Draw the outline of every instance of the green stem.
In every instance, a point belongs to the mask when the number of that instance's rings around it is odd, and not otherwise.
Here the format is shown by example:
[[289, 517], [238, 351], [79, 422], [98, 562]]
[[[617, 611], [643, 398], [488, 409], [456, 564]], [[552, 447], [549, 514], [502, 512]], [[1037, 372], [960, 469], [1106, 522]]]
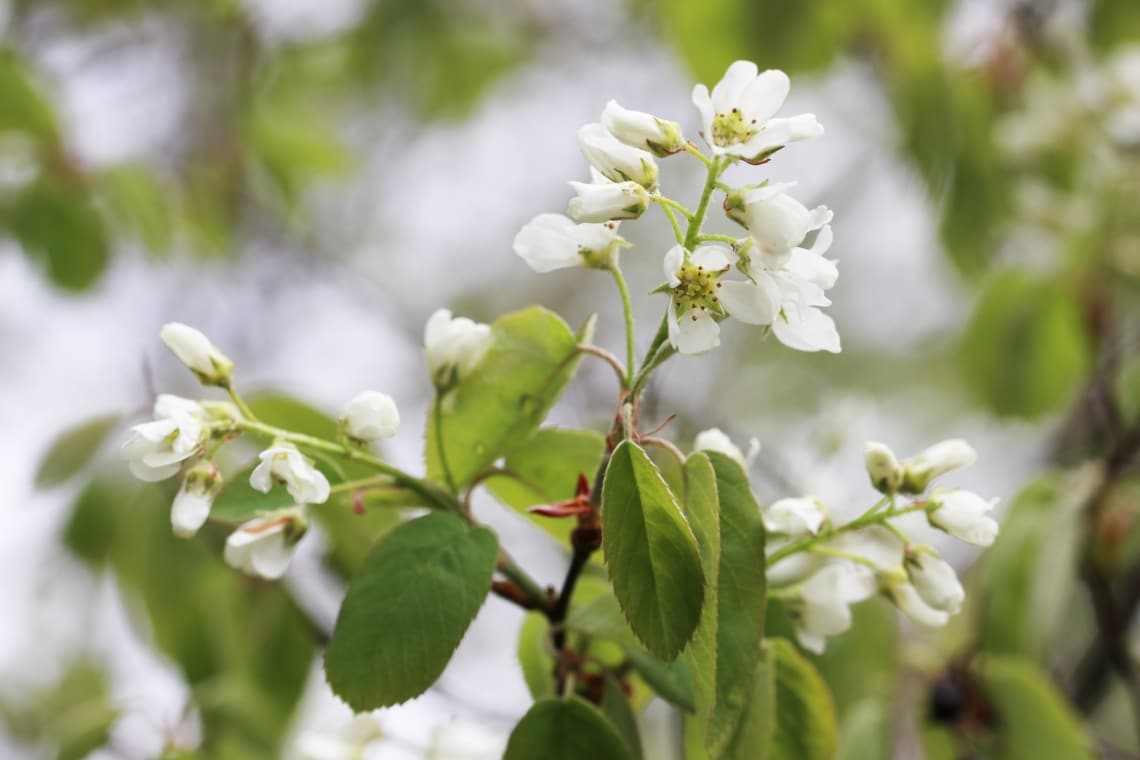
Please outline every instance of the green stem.
[[224, 387], [230, 398], [242, 415], [244, 417], [249, 420], [254, 421], [258, 419], [244, 400], [238, 393], [231, 383], [227, 381]]
[[879, 574], [884, 569], [872, 560], [868, 558], [858, 554], [830, 547], [817, 545], [810, 548], [809, 552], [813, 554], [848, 560], [868, 567]]
[[636, 399], [646, 384], [653, 371], [676, 353], [675, 349], [670, 344], [661, 344], [652, 357], [649, 357], [647, 361], [635, 377], [630, 389], [630, 397]]
[[869, 511], [862, 516], [844, 525], [824, 531], [817, 535], [805, 537], [784, 546], [768, 555], [767, 562], [769, 568], [781, 560], [798, 553], [805, 551], [813, 551], [821, 544], [842, 534], [860, 529], [871, 525], [883, 523], [892, 518], [926, 509], [926, 501], [919, 501], [900, 509], [893, 509], [877, 512]]
[[282, 429], [253, 420], [240, 420], [233, 423], [235, 429], [255, 433], [274, 439], [280, 439], [305, 447], [334, 454], [350, 460], [366, 464], [391, 477], [393, 481], [407, 488], [423, 498], [426, 504], [451, 511], [458, 511], [458, 504], [453, 497], [447, 498], [427, 482], [411, 475], [366, 452], [319, 438]]
[[702, 234], [697, 237], [697, 242], [720, 242], [725, 243], [731, 246], [735, 246], [740, 240], [730, 235], [718, 234]]
[[635, 356], [635, 345], [634, 318], [628, 286], [619, 266], [616, 262], [610, 268], [621, 296], [625, 326], [626, 353], [627, 359], [626, 365], [627, 369], [623, 384], [623, 388], [627, 389], [631, 386], [633, 377]]
[[437, 391], [435, 395], [432, 408], [435, 445], [445, 483], [452, 494], [456, 494], [457, 490], [449, 465], [444, 445], [442, 426], [442, 413], [441, 409], [442, 395]]
[[659, 204], [664, 208], [671, 208], [677, 211], [687, 219], [693, 218], [693, 213], [687, 209], [684, 205], [670, 198], [659, 195], [650, 196], [653, 201]]
[[692, 250], [700, 234], [701, 228], [707, 213], [709, 203], [720, 173], [725, 165], [717, 158], [708, 163], [708, 176], [697, 208], [690, 220], [686, 233], [684, 245], [687, 249]]
[[711, 159], [703, 154], [694, 144], [690, 142], [685, 147], [685, 151], [697, 158], [707, 167], [711, 167], [713, 164], [715, 159]]
[[661, 208], [666, 215], [671, 225], [678, 244], [682, 244], [684, 239], [684, 234], [672, 210], [667, 206], [663, 205]]
[[345, 481], [332, 485], [330, 489], [330, 493], [337, 493], [381, 486], [392, 483], [389, 475], [379, 475], [350, 481]]

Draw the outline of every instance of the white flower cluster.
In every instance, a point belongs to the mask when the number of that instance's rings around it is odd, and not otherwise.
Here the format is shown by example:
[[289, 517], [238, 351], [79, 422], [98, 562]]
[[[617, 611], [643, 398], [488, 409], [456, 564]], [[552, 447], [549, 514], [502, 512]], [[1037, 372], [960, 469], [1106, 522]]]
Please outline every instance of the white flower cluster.
[[[171, 520], [174, 533], [181, 537], [192, 537], [205, 523], [224, 482], [212, 455], [226, 440], [251, 422], [236, 405], [228, 402], [196, 401], [165, 394], [159, 396], [154, 407], [154, 420], [134, 426], [121, 451], [134, 475], [147, 482], [165, 480], [184, 471], [182, 485], [172, 504]], [[224, 557], [229, 564], [248, 573], [272, 580], [281, 577], [287, 569], [295, 546], [307, 529], [306, 505], [323, 503], [330, 498], [331, 486], [325, 474], [290, 440], [277, 440], [259, 454], [259, 463], [251, 472], [249, 482], [254, 489], [267, 494], [275, 484], [283, 485], [295, 503], [290, 507], [259, 515], [239, 527], [227, 540]], [[450, 313], [440, 312], [429, 322], [427, 354], [432, 371], [465, 372], [490, 335], [487, 326], [454, 325], [464, 320], [450, 320]], [[166, 345], [205, 384], [229, 388], [232, 363], [200, 331], [178, 322], [163, 326], [161, 336]], [[396, 435], [399, 425], [399, 412], [392, 397], [376, 391], [363, 391], [346, 404], [340, 427], [350, 442], [358, 446]], [[487, 337], [471, 337], [472, 329]]]
[[[999, 525], [987, 515], [996, 502], [966, 491], [937, 489], [925, 498], [920, 496], [934, 478], [976, 461], [976, 452], [963, 440], [946, 440], [900, 462], [889, 448], [873, 441], [865, 445], [865, 464], [873, 485], [885, 496], [875, 507], [847, 525], [833, 526], [823, 505], [812, 497], [781, 499], [764, 510], [764, 523], [774, 540], [770, 542], [770, 578], [788, 583], [776, 591], [795, 621], [798, 641], [810, 651], [822, 652], [827, 638], [846, 632], [852, 623], [851, 605], [880, 594], [891, 600], [905, 615], [923, 626], [942, 626], [961, 609], [966, 594], [952, 567], [930, 546], [913, 544], [893, 518], [912, 513], [924, 513], [930, 525], [969, 543], [987, 547], [994, 542]], [[801, 554], [780, 553], [788, 547], [805, 549]], [[919, 497], [908, 503], [898, 503], [905, 495]]]
[[[1023, 108], [1006, 115], [998, 124], [997, 139], [999, 146], [1011, 156], [1025, 158], [1079, 142], [1096, 143], [1105, 137], [1119, 149], [1130, 150], [1140, 147], [1140, 44], [1122, 47], [1104, 62], [1080, 61], [1066, 78], [1042, 73], [1029, 80], [1025, 88]], [[1091, 154], [1096, 146], [1090, 143], [1086, 148]]]
[[[729, 217], [744, 227], [748, 235], [731, 245], [714, 235], [710, 240], [698, 234], [704, 211], [682, 213], [696, 229], [682, 235], [677, 227], [678, 244], [664, 255], [665, 290], [670, 296], [667, 314], [670, 344], [683, 354], [699, 354], [719, 346], [719, 322], [730, 316], [748, 324], [768, 326], [782, 343], [797, 350], [839, 352], [840, 340], [833, 321], [820, 309], [831, 303], [824, 293], [834, 285], [838, 275], [835, 262], [824, 258], [832, 241], [830, 210], [822, 206], [810, 210], [786, 193], [793, 183], [764, 184], [727, 191], [724, 208]], [[599, 122], [581, 127], [577, 142], [590, 166], [591, 183], [570, 182], [577, 196], [569, 201], [568, 215], [543, 213], [524, 226], [514, 240], [514, 251], [538, 273], [576, 266], [601, 269], [616, 268], [618, 250], [628, 245], [618, 234], [619, 221], [640, 217], [652, 203], [660, 203], [670, 214], [681, 205], [659, 193], [657, 159], [683, 152], [701, 153], [684, 138], [680, 124], [645, 113], [629, 110], [610, 100]], [[706, 85], [696, 84], [691, 97], [701, 116], [701, 134], [713, 154], [708, 166], [712, 179], [736, 160], [760, 165], [790, 142], [818, 137], [824, 131], [812, 113], [786, 118], [774, 117], [789, 93], [789, 78], [779, 70], [759, 71], [754, 62], [736, 61], [710, 93]], [[723, 277], [735, 267], [743, 279]]]

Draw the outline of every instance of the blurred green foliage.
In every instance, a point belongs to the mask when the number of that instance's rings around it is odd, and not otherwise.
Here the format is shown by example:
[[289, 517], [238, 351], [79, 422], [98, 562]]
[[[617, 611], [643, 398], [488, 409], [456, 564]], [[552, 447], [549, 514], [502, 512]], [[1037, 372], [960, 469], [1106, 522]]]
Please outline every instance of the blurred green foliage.
[[[322, 181], [350, 176], [356, 158], [343, 125], [361, 113], [426, 120], [463, 118], [477, 108], [488, 88], [559, 31], [528, 12], [409, 0], [371, 0], [355, 24], [315, 40], [268, 40], [245, 5], [233, 0], [15, 0], [0, 57], [0, 157], [19, 171], [0, 191], [0, 229], [60, 288], [79, 292], [95, 286], [117, 250], [136, 243], [153, 255], [234, 255], [252, 235], [294, 235], [307, 224], [307, 194]], [[809, 0], [795, 4], [738, 0], [637, 0], [632, 6], [672, 42], [699, 81], [713, 84], [737, 57], [798, 73], [821, 74], [841, 60], [858, 59], [877, 77], [894, 111], [898, 152], [926, 182], [946, 253], [978, 300], [953, 353], [966, 386], [980, 406], [996, 414], [1041, 420], [1075, 403], [1111, 368], [1108, 396], [1127, 424], [1140, 417], [1140, 364], [1115, 325], [1135, 323], [1140, 231], [1136, 181], [1097, 183], [1078, 120], [1066, 140], [1026, 163], [1012, 159], [999, 141], [1003, 120], [1026, 105], [1029, 81], [1066, 74], [1066, 63], [1040, 31], [1046, 3], [1021, 4], [994, 54], [983, 61], [949, 61], [943, 34], [952, 2]], [[770, 714], [772, 699], [799, 702], [786, 727], [759, 720], [747, 727], [781, 736], [784, 756], [829, 756], [833, 743], [844, 760], [887, 756], [900, 723], [914, 716], [930, 760], [981, 748], [998, 757], [1091, 757], [1088, 732], [1049, 676], [1096, 631], [1088, 614], [1076, 625], [1078, 560], [1091, 549], [1109, 572], [1122, 576], [1136, 562], [1136, 483], [1117, 483], [1104, 517], [1090, 533], [1079, 518], [1097, 484], [1089, 469], [1053, 470], [1025, 489], [1008, 510], [1000, 539], [970, 582], [977, 600], [954, 640], [916, 654], [905, 647], [889, 604], [859, 605], [851, 633], [833, 640], [824, 656], [801, 656], [786, 641], [770, 642], [749, 714]], [[146, 635], [185, 675], [204, 723], [204, 757], [276, 757], [321, 638], [284, 589], [243, 579], [220, 562], [223, 526], [209, 526], [203, 542], [176, 541], [168, 525], [169, 487], [141, 486], [101, 472], [80, 491], [64, 533], [64, 543], [96, 572], [115, 573]], [[72, 38], [89, 41], [145, 20], [184, 35], [191, 117], [168, 155], [89, 167], [73, 151], [75, 125], [63, 121], [59, 84], [48, 79], [32, 18], [51, 13]], [[103, 743], [117, 714], [100, 664], [80, 659], [40, 693], [0, 699], [0, 713], [14, 737], [77, 758]], [[622, 757], [638, 753], [627, 718], [645, 699], [644, 682], [630, 699], [607, 686], [601, 714], [576, 702], [552, 699], [546, 622], [530, 614], [520, 635], [520, 659], [538, 705], [519, 741], [543, 748], [566, 725], [614, 726], [591, 751]], [[493, 491], [515, 510], [572, 496], [575, 476], [596, 459], [600, 437], [529, 427], [492, 452], [462, 451], [481, 465], [500, 454], [527, 482], [493, 482]], [[360, 515], [348, 496], [316, 513], [329, 539], [327, 563], [345, 578], [355, 576], [372, 547], [416, 502], [406, 492], [367, 497]], [[703, 674], [674, 672], [631, 641], [606, 641], [601, 625], [618, 610], [612, 597], [581, 595], [570, 619], [600, 661], [624, 662], [676, 704], [687, 708]], [[1081, 198], [1094, 201], [1094, 223], [1051, 228], [1061, 255], [1042, 264], [1039, 251], [1008, 245], [1011, 229], [1024, 221], [1019, 181], [1028, 177], [1062, 194], [1064, 210]], [[932, 721], [925, 714], [899, 715], [895, 703], [952, 674], [973, 689], [995, 719]], [[54, 486], [85, 473], [116, 418], [92, 420], [62, 435], [40, 468], [37, 484]], [[1089, 59], [1102, 61], [1118, 46], [1140, 39], [1140, 2], [1099, 0], [1089, 6]], [[261, 417], [298, 431], [335, 439], [336, 421], [296, 400], [270, 394], [253, 402]], [[245, 486], [250, 452], [237, 451], [215, 517], [233, 522], [280, 503]], [[1111, 450], [1113, 436], [1093, 432], [1073, 460]], [[791, 637], [791, 627], [776, 604], [768, 612], [767, 637]], [[539, 454], [553, 436], [574, 453], [552, 467]], [[808, 717], [833, 712], [824, 732], [807, 732]], [[334, 483], [355, 475], [320, 463]], [[942, 370], [947, 357], [935, 356], [918, 373]], [[899, 375], [896, 366], [872, 356], [864, 361]], [[496, 397], [492, 386], [470, 404], [481, 407]], [[561, 324], [545, 337], [571, 340]], [[1123, 745], [1133, 738], [1127, 727], [1114, 738]], [[1119, 158], [1125, 177], [1135, 157]]]

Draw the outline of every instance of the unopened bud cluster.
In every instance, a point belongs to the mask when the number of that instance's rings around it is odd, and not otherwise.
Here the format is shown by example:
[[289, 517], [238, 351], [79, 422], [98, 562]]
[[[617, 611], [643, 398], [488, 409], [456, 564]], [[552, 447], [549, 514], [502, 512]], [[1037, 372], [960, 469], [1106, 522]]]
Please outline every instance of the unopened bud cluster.
[[[904, 615], [924, 626], [942, 626], [961, 609], [966, 594], [953, 568], [932, 547], [913, 543], [895, 519], [909, 513], [924, 513], [930, 525], [969, 543], [988, 547], [997, 536], [998, 524], [987, 515], [995, 503], [968, 491], [940, 489], [921, 497], [933, 479], [976, 461], [976, 453], [964, 440], [946, 440], [902, 461], [884, 444], [869, 441], [865, 447], [865, 465], [873, 486], [885, 495], [881, 502], [849, 525], [833, 525], [824, 506], [813, 497], [780, 499], [764, 511], [765, 525], [775, 540], [770, 546], [774, 552], [802, 541], [808, 563], [795, 582], [777, 591], [796, 623], [798, 639], [805, 648], [822, 652], [827, 638], [844, 632], [852, 625], [850, 606], [880, 594], [892, 601]], [[898, 503], [908, 497], [917, 497], [908, 503]], [[776, 560], [777, 576], [783, 570]]]

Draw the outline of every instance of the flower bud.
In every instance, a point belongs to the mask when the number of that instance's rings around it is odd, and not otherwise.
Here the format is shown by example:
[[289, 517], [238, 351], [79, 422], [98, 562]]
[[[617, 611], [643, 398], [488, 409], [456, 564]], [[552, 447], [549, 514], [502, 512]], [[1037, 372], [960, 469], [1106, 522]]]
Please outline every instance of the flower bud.
[[877, 442], [866, 442], [864, 448], [864, 456], [865, 466], [874, 488], [884, 494], [893, 494], [898, 490], [903, 477], [903, 470], [893, 451], [884, 444]]
[[652, 155], [647, 151], [632, 147], [618, 140], [599, 123], [586, 124], [578, 130], [578, 144], [588, 162], [603, 175], [615, 182], [632, 181], [651, 191], [656, 188], [658, 176], [658, 167]]
[[185, 324], [174, 322], [163, 326], [160, 332], [160, 337], [167, 346], [185, 366], [195, 373], [204, 385], [228, 386], [233, 366], [232, 361], [218, 350], [203, 333]]
[[963, 541], [980, 546], [988, 546], [992, 544], [999, 531], [998, 523], [985, 515], [997, 504], [997, 499], [986, 500], [970, 491], [955, 490], [949, 491], [937, 492], [930, 497], [931, 506], [927, 513], [928, 521], [933, 526], [950, 534]]
[[268, 580], [276, 580], [283, 576], [291, 562], [295, 545], [308, 529], [307, 519], [299, 508], [290, 508], [250, 520], [242, 525], [228, 537], [224, 551], [224, 558], [227, 564], [248, 574], [261, 577]]
[[725, 202], [725, 211], [729, 217], [746, 228], [758, 247], [765, 253], [779, 254], [801, 245], [808, 233], [821, 227], [831, 221], [832, 213], [825, 205], [810, 210], [800, 202], [783, 192], [793, 185], [789, 183], [780, 183], [750, 189], [746, 188], [728, 193]]
[[945, 611], [931, 607], [924, 600], [914, 586], [906, 582], [889, 583], [885, 588], [887, 594], [899, 609], [912, 620], [921, 625], [932, 627], [939, 627], [944, 625], [948, 622], [949, 614]]
[[284, 484], [292, 497], [299, 504], [326, 502], [330, 494], [330, 485], [324, 474], [314, 466], [312, 460], [302, 454], [293, 444], [279, 440], [270, 447], [259, 454], [260, 463], [250, 474], [250, 487], [263, 493], [268, 493], [274, 481]]
[[775, 502], [766, 509], [763, 516], [765, 528], [772, 533], [778, 533], [793, 537], [797, 537], [809, 534], [816, 535], [828, 517], [822, 504], [815, 498], [785, 498]]
[[448, 309], [438, 309], [429, 319], [425, 328], [425, 356], [430, 374], [438, 389], [448, 388], [471, 373], [490, 347], [493, 339], [490, 326], [461, 317], [454, 318]]
[[341, 421], [342, 426], [348, 437], [358, 441], [364, 442], [393, 437], [397, 432], [400, 421], [398, 410], [395, 402], [389, 395], [375, 391], [363, 391], [346, 404]]
[[915, 494], [922, 493], [933, 479], [951, 470], [971, 465], [977, 460], [977, 452], [963, 439], [950, 439], [936, 444], [905, 460], [902, 464], [904, 473], [900, 489], [904, 492]]
[[946, 562], [928, 550], [915, 553], [905, 559], [905, 567], [911, 583], [923, 601], [933, 609], [943, 611], [952, 615], [960, 611], [965, 598], [965, 592], [953, 568]]
[[212, 462], [203, 460], [190, 469], [186, 474], [181, 487], [172, 504], [171, 516], [172, 528], [175, 535], [184, 538], [193, 537], [207, 520], [212, 505], [223, 484], [220, 474]]
[[748, 453], [744, 454], [738, 446], [732, 441], [730, 437], [718, 428], [711, 428], [697, 434], [694, 443], [694, 449], [700, 451], [714, 451], [724, 454], [737, 462], [747, 471], [758, 454], [760, 449], [760, 441], [754, 437], [750, 439]]
[[572, 181], [569, 183], [578, 195], [568, 203], [568, 213], [576, 222], [598, 223], [616, 220], [639, 218], [647, 209], [650, 202], [648, 192], [640, 185], [634, 182], [613, 182], [599, 174], [600, 181], [585, 183]]
[[[618, 248], [625, 242], [617, 234], [617, 222], [602, 224], [576, 224], [569, 218], [560, 214], [539, 214], [520, 230], [513, 241], [513, 249], [535, 272], [542, 273], [570, 267], [581, 267], [607, 269], [612, 268]], [[633, 185], [643, 192], [640, 186]]]
[[613, 100], [609, 100], [601, 117], [602, 125], [615, 137], [622, 142], [635, 148], [646, 149], [660, 157], [665, 157], [685, 149], [687, 143], [677, 122], [662, 120], [648, 113], [626, 109]]

